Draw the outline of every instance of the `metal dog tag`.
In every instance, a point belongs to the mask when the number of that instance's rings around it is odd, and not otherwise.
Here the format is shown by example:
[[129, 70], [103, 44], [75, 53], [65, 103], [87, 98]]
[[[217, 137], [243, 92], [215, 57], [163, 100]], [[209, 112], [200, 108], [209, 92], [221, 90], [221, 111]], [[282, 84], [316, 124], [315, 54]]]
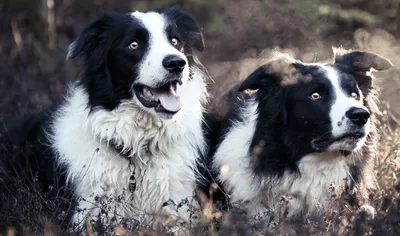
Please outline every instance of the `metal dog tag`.
[[131, 174], [128, 181], [128, 187], [130, 192], [133, 193], [135, 192], [137, 185], [135, 175], [135, 166], [132, 159], [130, 159], [129, 168], [129, 169], [131, 172]]
[[134, 193], [136, 189], [136, 183], [135, 172], [132, 172], [129, 178], [129, 183], [128, 181], [129, 185], [128, 183], [129, 191], [132, 193]]

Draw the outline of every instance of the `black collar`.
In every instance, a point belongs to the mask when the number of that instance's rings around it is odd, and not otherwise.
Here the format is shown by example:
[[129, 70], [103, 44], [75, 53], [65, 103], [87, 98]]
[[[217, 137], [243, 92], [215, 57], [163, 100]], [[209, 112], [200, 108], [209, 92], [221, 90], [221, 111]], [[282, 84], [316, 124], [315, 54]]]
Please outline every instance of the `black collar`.
[[131, 159], [133, 158], [131, 149], [125, 150], [123, 150], [123, 145], [117, 145], [115, 142], [111, 141], [110, 144], [113, 149], [122, 157], [123, 157], [127, 159], [131, 162], [133, 161]]

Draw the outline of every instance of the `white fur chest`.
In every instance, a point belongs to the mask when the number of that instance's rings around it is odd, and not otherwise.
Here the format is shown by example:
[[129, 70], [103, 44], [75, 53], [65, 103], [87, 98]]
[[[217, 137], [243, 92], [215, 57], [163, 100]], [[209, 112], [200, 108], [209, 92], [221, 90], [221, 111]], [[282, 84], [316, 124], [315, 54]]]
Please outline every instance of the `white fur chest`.
[[241, 122], [235, 123], [228, 132], [219, 146], [214, 156], [213, 163], [213, 170], [219, 170], [218, 179], [227, 186], [231, 193], [231, 199], [232, 203], [241, 205], [245, 203], [247, 208], [251, 207], [248, 205], [259, 205], [255, 199], [259, 195], [261, 183], [257, 177], [255, 177], [250, 166], [250, 158], [248, 155], [248, 151], [256, 128], [257, 110], [257, 104], [254, 102], [250, 102], [241, 112], [247, 117]]
[[274, 198], [279, 200], [283, 195], [288, 202], [290, 210], [288, 215], [303, 212], [314, 212], [314, 211], [322, 208], [331, 207], [335, 201], [334, 196], [339, 196], [343, 192], [345, 184], [350, 180], [349, 170], [343, 157], [336, 153], [315, 153], [304, 156], [298, 164], [299, 173], [285, 173], [283, 177], [278, 182], [277, 186], [270, 191], [278, 195]]
[[[54, 149], [58, 154], [58, 162], [67, 166], [68, 181], [75, 187], [75, 196], [80, 198], [79, 207], [84, 214], [76, 214], [74, 221], [78, 224], [88, 212], [95, 216], [99, 211], [100, 207], [111, 209], [112, 215], [121, 218], [129, 217], [143, 222], [152, 220], [155, 214], [168, 214], [188, 220], [189, 214], [186, 207], [176, 210], [173, 204], [162, 207], [168, 201], [178, 204], [182, 201], [191, 200], [195, 186], [196, 162], [199, 153], [204, 147], [204, 140], [201, 127], [202, 111], [201, 99], [204, 99], [205, 85], [195, 90], [188, 88], [184, 89], [191, 91], [190, 97], [183, 91], [180, 96], [188, 99], [182, 101], [182, 110], [174, 119], [162, 121], [143, 112], [130, 102], [123, 102], [116, 110], [110, 111], [98, 110], [89, 114], [87, 107], [87, 95], [78, 87], [72, 89], [71, 96], [67, 99], [67, 103], [57, 113], [53, 125], [54, 135], [50, 137]], [[111, 141], [115, 142], [132, 151], [132, 166], [128, 159], [119, 155], [115, 149], [110, 146]], [[128, 187], [130, 175], [134, 169], [137, 187], [135, 192], [131, 194]], [[186, 86], [200, 86], [194, 83]]]

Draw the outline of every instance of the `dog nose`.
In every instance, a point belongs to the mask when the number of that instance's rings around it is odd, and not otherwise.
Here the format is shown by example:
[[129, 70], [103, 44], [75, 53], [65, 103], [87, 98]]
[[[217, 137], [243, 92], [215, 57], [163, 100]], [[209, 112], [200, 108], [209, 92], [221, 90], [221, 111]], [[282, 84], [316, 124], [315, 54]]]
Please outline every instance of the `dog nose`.
[[170, 55], [166, 57], [165, 57], [162, 62], [163, 66], [170, 72], [175, 73], [181, 73], [183, 70], [186, 64], [186, 61], [180, 57], [175, 55]]
[[353, 107], [346, 112], [346, 116], [355, 124], [361, 126], [365, 124], [368, 120], [370, 117], [370, 113], [366, 110], [362, 108], [359, 108]]

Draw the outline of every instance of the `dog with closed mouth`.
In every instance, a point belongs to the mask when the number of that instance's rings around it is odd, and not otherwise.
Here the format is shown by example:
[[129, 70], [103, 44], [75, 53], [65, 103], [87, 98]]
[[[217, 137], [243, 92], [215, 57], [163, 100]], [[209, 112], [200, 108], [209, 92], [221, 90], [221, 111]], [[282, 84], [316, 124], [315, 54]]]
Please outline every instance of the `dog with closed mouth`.
[[191, 213], [190, 204], [193, 200], [197, 169], [196, 161], [205, 148], [205, 143], [202, 131], [203, 107], [207, 100], [206, 81], [209, 75], [195, 55], [196, 51], [203, 51], [204, 45], [203, 35], [197, 22], [190, 14], [176, 6], [162, 11], [135, 12], [124, 14], [113, 12], [106, 12], [90, 23], [69, 47], [67, 60], [78, 59], [79, 80], [68, 89], [68, 94], [63, 102], [50, 111], [33, 118], [19, 131], [12, 132], [13, 145], [29, 143], [33, 150], [26, 163], [17, 158], [25, 159], [25, 155], [14, 155], [9, 163], [16, 170], [23, 170], [29, 167], [31, 173], [37, 173], [38, 180], [46, 191], [49, 186], [69, 186], [78, 203], [73, 212], [72, 224], [82, 228], [87, 217], [106, 226], [120, 223], [124, 220], [131, 222], [138, 221], [143, 225], [166, 225], [170, 218], [184, 226], [191, 222]]
[[209, 153], [204, 161], [210, 170], [205, 175], [210, 179], [199, 183], [205, 189], [214, 181], [218, 182], [232, 205], [246, 209], [250, 215], [276, 217], [281, 213], [290, 219], [318, 213], [324, 208], [333, 206], [334, 202], [333, 195], [338, 195], [348, 187], [354, 193], [357, 189], [359, 196], [359, 204], [366, 204], [368, 200], [368, 190], [374, 187], [373, 167], [374, 163], [376, 135], [374, 128], [376, 105], [376, 92], [372, 70], [383, 71], [392, 67], [391, 62], [376, 54], [360, 51], [348, 51], [341, 48], [334, 48], [334, 63], [303, 63], [285, 54], [275, 53], [274, 58], [256, 70], [229, 92], [235, 100], [230, 111], [226, 117], [220, 120], [213, 120], [211, 115], [205, 128], [208, 133]]

